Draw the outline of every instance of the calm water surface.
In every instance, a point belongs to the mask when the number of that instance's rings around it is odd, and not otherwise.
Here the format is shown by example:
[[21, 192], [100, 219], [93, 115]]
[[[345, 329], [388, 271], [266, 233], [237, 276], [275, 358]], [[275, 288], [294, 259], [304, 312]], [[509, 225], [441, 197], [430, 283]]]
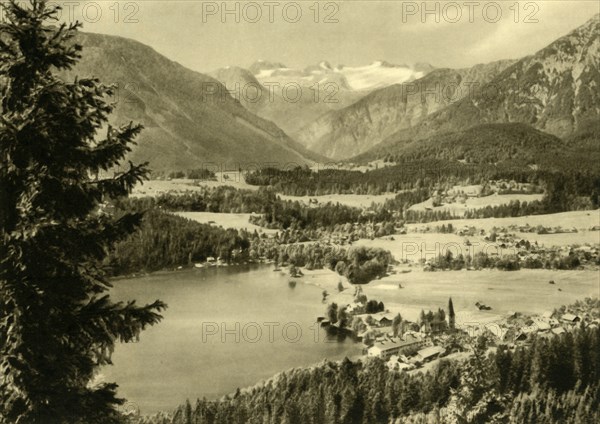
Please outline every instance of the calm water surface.
[[188, 398], [193, 401], [200, 397], [214, 398], [256, 383], [286, 369], [317, 363], [326, 358], [333, 360], [360, 354], [360, 345], [349, 340], [341, 341], [330, 338], [314, 323], [316, 316], [323, 315], [325, 307], [321, 302], [322, 288], [301, 283], [301, 278], [293, 289], [287, 285], [290, 278], [265, 266], [239, 267], [184, 270], [179, 272], [156, 274], [140, 278], [115, 281], [112, 296], [120, 300], [135, 299], [141, 304], [160, 299], [168, 304], [163, 321], [143, 332], [139, 342], [118, 345], [113, 356], [113, 366], [102, 368], [102, 379], [119, 383], [119, 394], [138, 406], [142, 413], [172, 409]]

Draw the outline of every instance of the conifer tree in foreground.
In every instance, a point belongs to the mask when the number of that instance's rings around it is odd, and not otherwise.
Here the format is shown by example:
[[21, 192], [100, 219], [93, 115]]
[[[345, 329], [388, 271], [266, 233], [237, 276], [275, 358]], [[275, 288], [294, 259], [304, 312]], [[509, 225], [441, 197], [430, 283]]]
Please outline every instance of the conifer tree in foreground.
[[5, 20], [0, 25], [0, 381], [0, 423], [109, 423], [118, 421], [116, 407], [123, 402], [116, 397], [116, 384], [93, 384], [93, 376], [98, 367], [109, 363], [115, 343], [134, 340], [145, 327], [157, 323], [165, 306], [160, 300], [140, 308], [135, 302], [113, 303], [106, 292], [110, 286], [100, 266], [110, 247], [135, 229], [142, 217], [133, 213], [117, 219], [101, 212], [100, 204], [108, 199], [127, 195], [135, 183], [146, 177], [146, 165], [130, 165], [129, 170], [112, 178], [100, 179], [93, 177], [116, 166], [124, 157], [142, 127], [131, 124], [121, 128], [108, 128], [105, 137], [96, 137], [97, 132], [105, 125], [112, 108], [106, 101], [112, 90], [94, 79], [79, 79], [73, 82], [64, 82], [52, 72], [70, 69], [78, 61], [81, 47], [73, 41], [80, 24], [58, 25], [57, 9], [40, 0], [32, 0], [28, 3], [2, 2]]

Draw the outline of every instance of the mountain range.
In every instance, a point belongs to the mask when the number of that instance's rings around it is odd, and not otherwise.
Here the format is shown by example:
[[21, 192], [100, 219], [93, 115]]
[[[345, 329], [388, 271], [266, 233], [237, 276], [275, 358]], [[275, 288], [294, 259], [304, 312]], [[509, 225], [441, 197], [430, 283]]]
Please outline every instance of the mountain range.
[[452, 133], [487, 123], [521, 123], [567, 140], [583, 130], [589, 136], [589, 128], [593, 128], [600, 118], [600, 15], [596, 15], [588, 22], [534, 54], [513, 63], [472, 94], [436, 111], [408, 128], [396, 131], [370, 150], [354, 159], [361, 161], [398, 153], [403, 150], [405, 144], [421, 140], [430, 140], [434, 134]]
[[75, 77], [96, 77], [106, 84], [113, 84], [117, 86], [114, 102], [116, 106], [110, 117], [110, 125], [121, 125], [132, 121], [143, 124], [144, 128], [129, 159], [136, 162], [148, 161], [154, 171], [181, 170], [204, 167], [207, 163], [225, 164], [230, 167], [240, 164], [273, 162], [306, 164], [325, 159], [319, 155], [308, 151], [273, 123], [257, 116], [245, 108], [229, 94], [220, 82], [210, 76], [192, 71], [168, 59], [142, 43], [120, 37], [79, 32], [77, 42], [83, 46], [82, 58], [74, 68], [63, 76], [69, 81]]
[[337, 160], [346, 159], [366, 151], [401, 129], [408, 128], [417, 123], [430, 114], [445, 107], [469, 94], [473, 87], [488, 82], [513, 63], [513, 61], [503, 60], [466, 69], [436, 69], [419, 79], [401, 84], [395, 84], [372, 92], [348, 107], [327, 113], [294, 134], [296, 139], [309, 149]]
[[349, 106], [375, 89], [420, 78], [435, 69], [430, 64], [416, 64], [415, 66], [395, 65], [382, 61], [377, 61], [365, 66], [349, 67], [341, 65], [333, 67], [326, 60], [302, 69], [290, 68], [281, 63], [260, 60], [250, 65], [247, 69], [233, 66], [217, 69], [209, 74], [226, 86], [246, 108], [259, 116], [272, 121], [294, 138], [300, 129], [327, 113]]
[[316, 65], [312, 65], [302, 69], [290, 68], [280, 63], [257, 61], [248, 68], [262, 82], [277, 82], [281, 84], [292, 82], [309, 87], [317, 83], [322, 85], [329, 82], [337, 84], [340, 90], [368, 91], [394, 84], [401, 83], [421, 78], [435, 68], [428, 64], [418, 63], [413, 66], [392, 64], [386, 61], [378, 60], [369, 65], [352, 67], [343, 65], [332, 66], [328, 61], [321, 61]]
[[270, 81], [265, 82], [266, 86], [257, 80], [256, 76], [247, 69], [239, 67], [231, 66], [214, 71], [209, 74], [220, 82], [246, 109], [257, 115], [274, 123], [288, 134], [293, 135], [301, 128], [327, 112], [347, 106], [360, 98], [364, 94], [351, 91], [339, 92], [334, 86], [322, 86], [318, 89], [314, 87], [286, 82], [278, 86], [272, 85]]
[[[436, 69], [427, 64], [394, 65], [381, 61], [358, 67], [332, 66], [326, 61], [301, 69], [294, 69], [277, 62], [257, 61], [246, 69], [232, 66], [216, 70], [208, 75], [190, 70], [158, 53], [150, 47], [129, 39], [99, 34], [80, 33], [77, 40], [83, 47], [82, 58], [75, 68], [63, 76], [68, 79], [94, 76], [108, 84], [117, 84], [115, 109], [109, 120], [113, 126], [138, 121], [145, 127], [129, 159], [137, 162], [149, 160], [151, 168], [160, 171], [199, 168], [206, 164], [287, 163], [307, 164], [335, 160], [361, 163], [383, 158], [400, 160], [404, 157], [442, 156], [454, 160], [509, 160], [505, 155], [475, 155], [473, 150], [489, 151], [485, 144], [486, 137], [496, 140], [496, 148], [511, 151], [510, 159], [519, 155], [532, 159], [522, 149], [528, 147], [552, 146], [553, 153], [561, 141], [571, 153], [576, 151], [594, 154], [598, 144], [600, 112], [600, 22], [597, 14], [588, 22], [534, 54], [518, 60], [503, 60], [462, 69]], [[291, 88], [285, 93], [276, 86]], [[508, 146], [512, 138], [515, 148]]]

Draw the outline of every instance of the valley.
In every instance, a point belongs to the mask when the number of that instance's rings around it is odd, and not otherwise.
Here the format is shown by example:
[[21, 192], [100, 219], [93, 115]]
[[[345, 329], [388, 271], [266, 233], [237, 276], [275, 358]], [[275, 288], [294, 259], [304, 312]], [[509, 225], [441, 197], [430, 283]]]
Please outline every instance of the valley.
[[[305, 327], [316, 328], [315, 318], [337, 317], [339, 324], [318, 329], [337, 347], [334, 354], [314, 344], [281, 352], [289, 362], [270, 363], [269, 372], [293, 373], [296, 365], [320, 367], [319, 358], [337, 360], [347, 357], [364, 364], [380, 357], [392, 371], [419, 376], [426, 370], [436, 372], [445, 360], [454, 363], [470, 360], [472, 352], [465, 340], [487, 334], [494, 347], [526, 348], [528, 341], [573, 327], [551, 324], [530, 330], [530, 322], [538, 323], [562, 305], [572, 305], [583, 299], [597, 299], [600, 294], [600, 212], [596, 190], [598, 178], [591, 164], [595, 153], [567, 178], [565, 171], [574, 159], [551, 160], [554, 151], [563, 150], [562, 140], [517, 124], [484, 127], [454, 135], [439, 135], [427, 145], [408, 144], [403, 153], [387, 157], [375, 167], [346, 164], [335, 167], [311, 166], [281, 169], [267, 167], [217, 173], [206, 179], [166, 178], [148, 181], [134, 190], [134, 198], [219, 231], [235, 231], [236, 237], [249, 241], [240, 248], [224, 247], [220, 241], [211, 258], [195, 252], [175, 266], [161, 267], [172, 271], [167, 276], [178, 281], [181, 273], [226, 269], [234, 274], [247, 265], [261, 267], [279, 279], [257, 302], [260, 306], [273, 292], [286, 291], [285, 300], [295, 299], [297, 289], [313, 292]], [[399, 343], [389, 322], [400, 313], [405, 327], [420, 340], [420, 350], [397, 360], [376, 352], [383, 346]], [[461, 341], [453, 342], [452, 333], [428, 333], [423, 311], [445, 311], [449, 297], [454, 302], [453, 321]], [[219, 392], [190, 392], [190, 387], [170, 386], [170, 391], [193, 397], [205, 396], [219, 405], [222, 394], [233, 391], [232, 381], [224, 381]], [[156, 392], [131, 385], [126, 377], [127, 396], [149, 406], [146, 412], [155, 412]], [[382, 306], [381, 312], [365, 312], [366, 298]], [[443, 359], [420, 360], [429, 350], [435, 350]], [[121, 359], [125, 363], [140, 355], [129, 349]], [[227, 343], [220, 347], [227, 353], [241, 345]], [[239, 360], [260, 363], [244, 354]], [[521, 332], [528, 332], [524, 343], [520, 338]], [[251, 374], [250, 380], [268, 376]], [[403, 163], [409, 157], [421, 162]], [[216, 373], [211, 380], [218, 381], [222, 376]], [[198, 371], [196, 379], [208, 374]], [[446, 346], [456, 342], [454, 351]], [[197, 290], [202, 293], [202, 279]]]
[[[535, 317], [585, 298], [597, 298], [600, 287], [600, 231], [594, 228], [600, 220], [600, 209], [552, 214], [502, 218], [460, 219], [405, 224], [401, 229], [379, 237], [356, 237], [360, 232], [343, 228], [313, 233], [305, 230], [307, 241], [290, 242], [289, 237], [301, 230], [267, 228], [251, 223], [251, 213], [174, 212], [179, 216], [216, 227], [258, 233], [264, 241], [251, 243], [251, 250], [265, 243], [272, 247], [243, 259], [249, 262], [266, 262], [270, 265], [245, 265], [230, 263], [198, 270], [188, 263], [182, 270], [154, 274], [114, 283], [116, 296], [143, 298], [157, 296], [177, 304], [167, 317], [170, 324], [158, 332], [150, 331], [141, 343], [120, 347], [115, 353], [116, 366], [103, 372], [103, 378], [116, 380], [122, 388], [122, 393], [138, 405], [144, 414], [173, 409], [182, 397], [218, 399], [243, 384], [251, 385], [276, 373], [287, 372], [297, 366], [316, 366], [322, 359], [339, 360], [344, 357], [366, 360], [366, 352], [370, 345], [329, 334], [314, 321], [323, 314], [327, 305], [355, 305], [355, 285], [337, 270], [306, 263], [293, 249], [304, 246], [307, 256], [319, 253], [307, 250], [309, 246], [332, 246], [334, 250], [366, 248], [390, 252], [394, 263], [387, 268], [385, 275], [360, 286], [362, 296], [384, 303], [386, 315], [401, 314], [405, 322], [419, 323], [421, 311], [444, 308], [449, 298], [453, 299], [457, 328], [477, 335], [485, 329], [505, 328], [507, 318], [516, 312]], [[526, 269], [507, 271], [494, 268], [428, 271], [427, 266], [448, 251], [472, 257], [482, 252], [513, 258], [521, 250], [508, 241], [511, 235], [544, 249], [566, 255], [578, 246], [588, 246], [593, 259], [571, 270], [549, 269]], [[291, 321], [302, 327], [302, 337], [292, 344], [278, 338], [274, 343], [247, 341], [239, 329], [241, 340], [236, 342], [234, 330], [221, 341], [222, 329], [218, 330], [208, 350], [200, 341], [203, 323], [222, 322], [233, 328], [266, 321], [284, 324]], [[322, 208], [329, 202], [338, 202], [364, 211], [395, 196], [390, 194], [376, 196], [339, 194], [309, 197], [280, 196], [282, 201], [297, 201], [305, 208]], [[209, 370], [200, 365], [192, 372], [175, 366], [183, 352], [196, 351], [198, 364], [208, 361], [218, 367]], [[152, 367], [179, 378], [153, 389], [156, 376], [148, 377], [146, 371]], [[522, 232], [527, 228], [555, 228], [557, 223], [573, 233]], [[219, 370], [219, 354], [226, 361], [220, 366], [243, 371], [245, 377], [241, 380]], [[452, 193], [470, 192], [482, 186], [452, 186]], [[431, 361], [408, 373], [435, 368], [440, 361]], [[383, 338], [391, 337], [390, 327], [373, 328]], [[214, 189], [214, 182], [195, 182], [196, 189]], [[278, 361], [262, 361], [274, 348], [278, 353]], [[469, 353], [453, 353], [447, 358], [469, 358]], [[302, 277], [290, 277], [292, 267], [301, 270]], [[149, 181], [144, 187], [161, 186], [165, 181]], [[490, 305], [490, 311], [477, 309], [478, 302]], [[190, 181], [178, 179], [177, 186], [183, 189]], [[491, 242], [487, 236], [496, 230], [499, 238]], [[185, 192], [169, 191], [171, 196], [182, 196]], [[316, 328], [319, 332], [319, 343], [313, 341]], [[507, 204], [516, 195], [504, 195]], [[279, 254], [274, 254], [273, 245], [280, 245]], [[321, 298], [322, 291], [329, 293], [325, 302]], [[222, 299], [226, 306], [220, 306], [218, 299]], [[170, 340], [166, 348], [164, 344], [165, 337]]]
[[[188, 196], [185, 204], [202, 205], [223, 190], [229, 203], [237, 195], [249, 196], [241, 203], [222, 204], [221, 212], [174, 212], [179, 216], [225, 229], [259, 234], [261, 239], [250, 239], [249, 256], [243, 256], [243, 261], [261, 263], [266, 277], [276, 276], [277, 281], [267, 293], [285, 291], [286, 302], [296, 297], [298, 289], [312, 291], [305, 327], [315, 326], [314, 318], [325, 315], [331, 304], [343, 309], [357, 308], [360, 296], [380, 302], [385, 309], [372, 317], [401, 315], [405, 325], [422, 325], [422, 311], [444, 309], [449, 297], [454, 302], [455, 326], [466, 334], [479, 335], [490, 329], [500, 343], [521, 346], [513, 339], [525, 325], [513, 323], [510, 317], [516, 313], [535, 320], [563, 305], [573, 304], [579, 300], [598, 297], [600, 288], [600, 209], [521, 215], [521, 204], [546, 205], [552, 189], [545, 183], [529, 178], [483, 180], [480, 184], [456, 184], [456, 180], [444, 181], [444, 177], [422, 197], [417, 188], [401, 190], [395, 193], [365, 194], [361, 187], [371, 174], [396, 170], [391, 163], [388, 168], [353, 171], [339, 169], [334, 172], [359, 172], [356, 180], [350, 179], [344, 193], [297, 196], [286, 194], [288, 185], [324, 187], [323, 192], [334, 191], [338, 180], [334, 173], [320, 176], [318, 170], [262, 171], [242, 171], [225, 181], [222, 174], [214, 174], [217, 181], [181, 179], [168, 181], [150, 180], [133, 192], [142, 200], [141, 189], [157, 198], [167, 196], [162, 208], [179, 207], [176, 198]], [[352, 336], [336, 342], [336, 336], [326, 332], [337, 347], [337, 356], [325, 353], [323, 358], [336, 359], [346, 355], [366, 362], [373, 346], [394, 342], [391, 326], [370, 325], [367, 329], [373, 336], [352, 341], [359, 333], [354, 330], [359, 312], [351, 312], [345, 328]], [[356, 284], [356, 276], [342, 270], [351, 264], [339, 265], [345, 254], [362, 248], [390, 253], [390, 265], [365, 284]], [[287, 367], [318, 362], [321, 346], [308, 344], [307, 348], [317, 355], [306, 363], [304, 348], [288, 354], [289, 364], [278, 363], [270, 372], [286, 372]], [[415, 364], [411, 358], [408, 362], [397, 361], [408, 374], [437, 369], [440, 360]], [[339, 215], [332, 221], [318, 214], [319, 209], [337, 211], [335, 205], [356, 209], [356, 215]], [[197, 271], [188, 263], [183, 270], [167, 273], [164, 278], [179, 280], [181, 273], [215, 272], [226, 264]], [[446, 335], [426, 335], [421, 327], [419, 335], [435, 348], [445, 345]], [[131, 387], [129, 397], [154, 405], [157, 401], [146, 401], [155, 394]], [[474, 212], [487, 208], [492, 217], [471, 217], [464, 210]], [[447, 354], [448, 360], [468, 360], [469, 352]], [[255, 203], [252, 212], [240, 213], [225, 212], [225, 207], [234, 211]], [[236, 273], [246, 265], [229, 262], [228, 273]], [[437, 220], [430, 213], [443, 211], [454, 219]], [[273, 192], [256, 204], [251, 198], [266, 195], [265, 190]], [[274, 213], [282, 215], [267, 222], [264, 217]], [[317, 221], [302, 217], [314, 211]], [[127, 349], [123, 361], [136, 354]], [[517, 266], [512, 272], [501, 261]], [[271, 186], [256, 185], [262, 180], [270, 182]], [[285, 217], [287, 208], [291, 208], [289, 221]], [[226, 343], [221, 348], [226, 350], [234, 346]], [[416, 183], [418, 174], [407, 179]], [[204, 290], [201, 277], [198, 292]], [[480, 303], [491, 310], [477, 308]], [[218, 398], [221, 392], [207, 397]], [[257, 174], [269, 179], [256, 179]], [[203, 395], [193, 392], [192, 397]]]
[[[412, 2], [310, 2], [304, 12], [297, 2], [284, 2], [280, 21], [248, 13], [266, 11], [255, 3], [170, 2], [116, 3], [92, 20], [84, 5], [85, 30], [58, 6], [45, 0], [0, 2], [0, 336], [0, 424], [449, 424], [585, 424], [600, 421], [600, 16], [589, 1], [514, 4], [503, 18], [500, 4], [488, 3], [474, 21], [449, 26], [448, 10], [461, 5], [444, 1], [419, 16]], [[499, 7], [495, 22], [488, 12]]]

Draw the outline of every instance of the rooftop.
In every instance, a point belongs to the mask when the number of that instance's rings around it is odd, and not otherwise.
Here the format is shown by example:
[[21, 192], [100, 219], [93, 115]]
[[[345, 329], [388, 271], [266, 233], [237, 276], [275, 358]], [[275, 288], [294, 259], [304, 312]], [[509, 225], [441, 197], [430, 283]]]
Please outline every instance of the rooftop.
[[425, 359], [441, 353], [444, 352], [444, 348], [440, 346], [433, 346], [418, 351], [418, 355]]
[[401, 347], [408, 346], [421, 341], [420, 338], [412, 335], [408, 335], [403, 339], [392, 339], [380, 342], [375, 343], [372, 348], [377, 348], [384, 351]]

